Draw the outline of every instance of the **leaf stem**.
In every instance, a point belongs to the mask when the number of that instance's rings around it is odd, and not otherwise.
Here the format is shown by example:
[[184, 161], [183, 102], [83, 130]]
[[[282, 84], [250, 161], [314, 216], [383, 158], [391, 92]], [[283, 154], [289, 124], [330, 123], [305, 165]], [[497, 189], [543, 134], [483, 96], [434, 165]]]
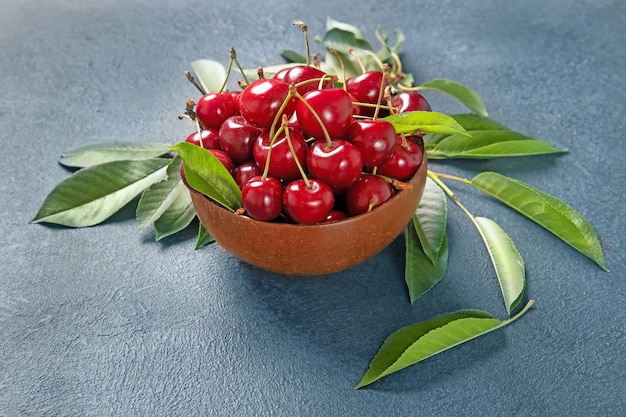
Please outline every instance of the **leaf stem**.
[[433, 172], [429, 170], [427, 172], [427, 176], [433, 180], [457, 206], [459, 206], [464, 213], [474, 222], [474, 217], [472, 213], [461, 203], [453, 192], [441, 181], [439, 177], [446, 177], [448, 176]]
[[513, 322], [519, 318], [527, 312], [534, 304], [534, 300], [530, 299], [522, 309], [517, 313], [513, 316], [506, 320], [502, 321], [501, 327], [509, 324]]

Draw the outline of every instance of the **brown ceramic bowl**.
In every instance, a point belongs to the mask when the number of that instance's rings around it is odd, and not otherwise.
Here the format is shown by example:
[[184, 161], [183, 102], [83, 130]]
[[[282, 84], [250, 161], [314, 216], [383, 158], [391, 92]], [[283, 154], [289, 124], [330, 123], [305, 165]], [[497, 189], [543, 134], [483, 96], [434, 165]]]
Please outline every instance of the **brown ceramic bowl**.
[[415, 212], [421, 198], [426, 180], [427, 162], [425, 154], [421, 167], [410, 181], [411, 187], [398, 192], [387, 202], [367, 213], [339, 221], [315, 225], [303, 225], [257, 221], [246, 216], [235, 214], [219, 206], [200, 193], [191, 190], [191, 196], [197, 215], [206, 229], [222, 247], [243, 261], [266, 270], [287, 275], [317, 275], [333, 273], [356, 265], [375, 255], [391, 243], [403, 230]]

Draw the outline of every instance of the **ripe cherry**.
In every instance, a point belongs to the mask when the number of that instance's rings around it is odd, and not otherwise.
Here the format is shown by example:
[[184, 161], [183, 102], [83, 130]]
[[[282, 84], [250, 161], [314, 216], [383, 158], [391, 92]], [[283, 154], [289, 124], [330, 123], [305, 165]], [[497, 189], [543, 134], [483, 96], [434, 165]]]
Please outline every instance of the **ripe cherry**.
[[253, 177], [262, 175], [262, 171], [259, 167], [255, 162], [246, 162], [237, 166], [232, 173], [233, 177], [238, 185], [240, 189]]
[[196, 132], [189, 135], [185, 140], [185, 142], [192, 143], [198, 146], [204, 147], [206, 149], [220, 149], [219, 136], [219, 130], [212, 128], [206, 128], [201, 130], [201, 133]]
[[[253, 151], [253, 157], [259, 167], [264, 169], [267, 163], [268, 153], [270, 158], [268, 171], [268, 175], [286, 181], [291, 181], [301, 176], [300, 172], [284, 132], [280, 134], [273, 144], [270, 151], [271, 138], [269, 136], [269, 131], [265, 130], [255, 141]], [[290, 140], [299, 162], [304, 168], [306, 161], [307, 145], [303, 136], [296, 130], [290, 129]]]
[[402, 181], [407, 181], [412, 178], [421, 165], [423, 160], [423, 152], [421, 147], [413, 141], [405, 140], [400, 136], [398, 136], [397, 145], [393, 153], [385, 162], [378, 166], [377, 171], [378, 174], [390, 177]]
[[[346, 89], [348, 93], [352, 95], [357, 102], [372, 104], [383, 104], [383, 97], [380, 93], [382, 83], [382, 92], [388, 85], [388, 81], [382, 72], [378, 71], [369, 71], [358, 75], [350, 77], [346, 79]], [[362, 114], [367, 115], [373, 115], [375, 110], [374, 108], [366, 107], [362, 107], [361, 110]]]
[[358, 147], [361, 153], [364, 165], [371, 167], [378, 166], [391, 156], [396, 146], [396, 135], [394, 127], [388, 122], [384, 120], [359, 119], [354, 121], [351, 125], [346, 134], [346, 139]]
[[[241, 115], [251, 124], [263, 128], [269, 128], [275, 120], [282, 105], [289, 93], [289, 85], [279, 80], [273, 79], [258, 79], [250, 84], [240, 95], [240, 109]], [[297, 99], [293, 96], [289, 101], [285, 109], [280, 115], [284, 114], [289, 117], [293, 112]]]
[[245, 162], [252, 161], [253, 157], [253, 149], [254, 143], [263, 130], [246, 122], [243, 116], [236, 115], [230, 117], [223, 122], [219, 130], [219, 138], [220, 148], [227, 154], [228, 154], [235, 164], [239, 164]]
[[353, 184], [359, 177], [363, 169], [363, 163], [360, 151], [357, 147], [349, 142], [342, 139], [332, 139], [329, 144], [327, 141], [318, 139], [309, 148], [307, 155], [307, 166], [312, 177], [319, 179], [336, 189], [344, 188]]
[[236, 114], [238, 110], [235, 100], [231, 94], [227, 92], [210, 92], [199, 99], [196, 105], [195, 110], [198, 118], [205, 128], [213, 128], [218, 129], [224, 120]]
[[363, 174], [346, 192], [346, 200], [348, 215], [353, 216], [368, 212], [382, 204], [394, 195], [393, 189], [387, 181], [377, 175], [367, 174]]
[[[316, 90], [306, 93], [303, 97], [319, 117], [330, 137], [341, 137], [349, 127], [352, 121], [353, 109], [351, 98], [343, 89], [337, 88], [331, 88], [323, 90]], [[300, 127], [306, 135], [319, 139], [325, 138], [324, 129], [306, 104], [299, 100], [296, 106], [296, 114]]]
[[209, 149], [208, 151], [212, 153], [222, 164], [228, 171], [232, 174], [235, 168], [235, 165], [232, 160], [226, 153], [221, 150], [215, 149]]
[[271, 221], [280, 215], [283, 209], [283, 188], [281, 183], [277, 178], [257, 176], [249, 180], [242, 188], [242, 199], [244, 208], [249, 216], [256, 220], [267, 221]]
[[314, 224], [323, 222], [333, 207], [334, 201], [334, 195], [332, 190], [328, 185], [321, 181], [314, 179], [309, 179], [308, 182], [303, 179], [298, 179], [288, 184], [284, 190], [283, 199], [283, 203], [284, 209], [288, 217], [295, 222], [301, 224]]
[[427, 100], [420, 94], [416, 92], [409, 92], [405, 91], [394, 95], [392, 99], [391, 104], [394, 109], [396, 113], [403, 113], [411, 111], [431, 111], [431, 107]]
[[347, 218], [348, 217], [347, 213], [344, 212], [339, 210], [331, 210], [328, 214], [324, 220], [324, 222], [330, 222], [342, 220]]
[[[301, 85], [297, 87], [298, 93], [302, 95], [310, 91], [317, 90], [319, 86], [321, 78], [328, 75], [325, 72], [313, 66], [303, 65], [298, 65], [290, 68], [282, 75], [282, 81], [288, 84], [296, 84], [310, 80], [315, 80]], [[331, 80], [328, 79], [322, 83], [322, 89], [332, 88], [333, 84]]]

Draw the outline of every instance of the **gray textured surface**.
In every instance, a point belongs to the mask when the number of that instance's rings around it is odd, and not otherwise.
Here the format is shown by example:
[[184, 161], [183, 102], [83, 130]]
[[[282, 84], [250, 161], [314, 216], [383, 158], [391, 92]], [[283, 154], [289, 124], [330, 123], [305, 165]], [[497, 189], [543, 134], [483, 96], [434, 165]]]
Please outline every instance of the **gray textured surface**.
[[[0, 5], [0, 140], [4, 157], [0, 169], [0, 416], [210, 415], [473, 416], [618, 416], [626, 414], [626, 344], [624, 222], [626, 75], [626, 4], [622, 0], [564, 1], [404, 1], [351, 3], [322, 0], [296, 6], [282, 2], [144, 1], [1, 0]], [[336, 275], [307, 279], [283, 278], [245, 266], [216, 246], [193, 252], [193, 231], [156, 244], [151, 233], [137, 233], [131, 207], [100, 226], [77, 230], [28, 224], [47, 193], [69, 173], [56, 163], [61, 151], [86, 143], [118, 140], [177, 141], [189, 132], [176, 118], [186, 98], [195, 94], [182, 75], [191, 60], [204, 57], [227, 59], [228, 47], [235, 46], [245, 66], [274, 64], [283, 48], [301, 48], [301, 36], [290, 24], [295, 17], [307, 20], [312, 33], [321, 34], [326, 16], [357, 24], [371, 40], [377, 23], [388, 33], [399, 27], [406, 34], [405, 60], [419, 82], [442, 76], [478, 89], [495, 119], [571, 151], [558, 157], [442, 165], [441, 169], [466, 176], [488, 169], [519, 178], [570, 203], [590, 219], [602, 240], [611, 272], [606, 273], [549, 234], [490, 200], [459, 187], [457, 191], [470, 210], [497, 220], [513, 238], [527, 262], [528, 296], [536, 300], [536, 307], [514, 325], [411, 367], [361, 391], [353, 389], [382, 340], [398, 327], [458, 308], [481, 308], [505, 318], [498, 289], [486, 255], [471, 224], [452, 206], [449, 227], [451, 262], [447, 278], [413, 306], [408, 303], [402, 275], [403, 243], [400, 239], [367, 263]], [[456, 102], [431, 94], [434, 108], [447, 112], [464, 111]]]

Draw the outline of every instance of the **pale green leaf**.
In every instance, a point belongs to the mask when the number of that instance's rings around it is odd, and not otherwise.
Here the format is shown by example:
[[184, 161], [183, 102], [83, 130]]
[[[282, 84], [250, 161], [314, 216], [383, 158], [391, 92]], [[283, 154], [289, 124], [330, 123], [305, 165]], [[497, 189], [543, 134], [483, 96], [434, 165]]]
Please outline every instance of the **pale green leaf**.
[[171, 150], [166, 144], [134, 142], [124, 143], [113, 142], [115, 143], [102, 143], [92, 144], [71, 149], [62, 154], [59, 163], [65, 166], [70, 167], [82, 168], [109, 162], [123, 160], [133, 160], [150, 159], [168, 154]]
[[226, 68], [219, 62], [208, 59], [200, 59], [189, 63], [195, 75], [197, 80], [207, 93], [220, 90], [226, 78]]
[[500, 286], [506, 308], [509, 314], [515, 309], [521, 300], [525, 289], [525, 270], [523, 260], [518, 250], [506, 232], [496, 223], [490, 219], [482, 217], [474, 217], [473, 220], [484, 242], [495, 270]]
[[445, 194], [441, 188], [431, 179], [427, 178], [422, 198], [413, 218], [413, 224], [424, 253], [431, 261], [433, 265], [437, 265], [439, 256], [441, 252], [446, 232], [447, 214], [447, 199]]
[[492, 172], [486, 172], [476, 175], [469, 184], [496, 198], [543, 227], [597, 263], [602, 269], [606, 269], [603, 251], [599, 240], [589, 221], [579, 212], [561, 200], [549, 194], [543, 192], [521, 181], [509, 178], [500, 174]]
[[412, 134], [419, 131], [423, 133], [439, 133], [469, 135], [464, 128], [451, 117], [443, 113], [423, 111], [414, 111], [410, 112], [396, 114], [383, 118], [392, 124], [398, 134], [406, 133], [407, 134]]
[[173, 200], [171, 204], [154, 223], [157, 241], [176, 233], [186, 228], [192, 221], [195, 217], [196, 213], [187, 188], [180, 180], [176, 188], [181, 191], [177, 198]]
[[56, 186], [46, 198], [32, 222], [37, 223], [43, 222], [59, 224], [72, 227], [79, 227], [90, 226], [100, 223], [118, 211], [149, 186], [165, 178], [169, 158], [156, 158], [132, 161], [114, 161], [81, 169]]
[[195, 249], [198, 249], [208, 244], [215, 242], [214, 238], [210, 235], [204, 226], [200, 222], [199, 226], [198, 233], [197, 241], [196, 239]]
[[448, 264], [448, 245], [446, 236], [444, 234], [434, 263], [424, 252], [415, 228], [413, 219], [405, 229], [406, 256], [405, 265], [405, 280], [409, 294], [410, 302], [413, 303], [437, 284], [445, 275]]
[[434, 79], [421, 85], [420, 89], [434, 90], [448, 94], [455, 98], [479, 115], [486, 118], [488, 116], [486, 108], [482, 98], [477, 92], [457, 82], [445, 79]]
[[295, 51], [291, 50], [284, 50], [279, 54], [290, 63], [302, 64], [306, 64], [307, 60], [307, 58], [301, 54]]

